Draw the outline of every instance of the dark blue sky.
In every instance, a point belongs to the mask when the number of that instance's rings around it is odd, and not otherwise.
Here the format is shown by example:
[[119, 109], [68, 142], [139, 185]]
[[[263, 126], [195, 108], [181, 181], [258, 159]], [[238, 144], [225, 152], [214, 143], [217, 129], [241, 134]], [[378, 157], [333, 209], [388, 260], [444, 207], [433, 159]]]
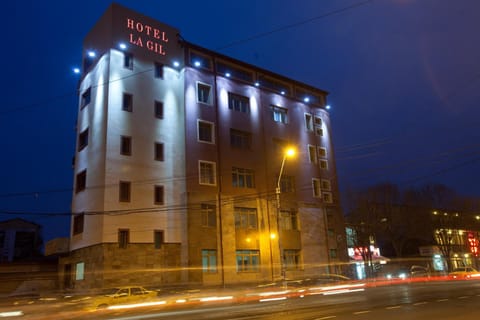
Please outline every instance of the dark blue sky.
[[[185, 39], [191, 42], [328, 91], [337, 161], [337, 172], [342, 190], [387, 181], [405, 186], [433, 182], [444, 183], [462, 194], [476, 196], [480, 195], [480, 134], [477, 128], [480, 124], [480, 44], [478, 40], [480, 0], [275, 0], [150, 1], [126, 0], [117, 2], [177, 28]], [[0, 107], [1, 158], [0, 220], [16, 217], [18, 213], [33, 213], [20, 216], [44, 225], [44, 239], [68, 235], [69, 219], [65, 214], [69, 212], [73, 177], [71, 164], [74, 153], [77, 100], [77, 78], [70, 70], [80, 65], [83, 38], [109, 5], [111, 1], [28, 1], [8, 1], [4, 10], [2, 41], [2, 86], [4, 101]]]

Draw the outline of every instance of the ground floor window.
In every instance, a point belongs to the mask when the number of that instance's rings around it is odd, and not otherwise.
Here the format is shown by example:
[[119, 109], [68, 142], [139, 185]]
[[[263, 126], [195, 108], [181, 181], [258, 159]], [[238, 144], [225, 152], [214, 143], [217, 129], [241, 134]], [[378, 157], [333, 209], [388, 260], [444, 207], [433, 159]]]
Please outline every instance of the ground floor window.
[[80, 280], [84, 280], [84, 270], [85, 266], [84, 262], [80, 262], [76, 264], [75, 275], [75, 279], [76, 281]]
[[288, 249], [290, 250], [284, 250], [285, 261], [285, 265], [286, 269], [293, 270], [300, 269], [301, 267], [301, 257], [300, 250], [295, 250], [297, 249], [292, 250]]
[[204, 273], [215, 273], [217, 270], [217, 250], [209, 249], [203, 249], [202, 252], [202, 269]]
[[260, 255], [259, 250], [237, 250], [236, 253], [237, 272], [256, 272], [259, 270], [260, 262]]

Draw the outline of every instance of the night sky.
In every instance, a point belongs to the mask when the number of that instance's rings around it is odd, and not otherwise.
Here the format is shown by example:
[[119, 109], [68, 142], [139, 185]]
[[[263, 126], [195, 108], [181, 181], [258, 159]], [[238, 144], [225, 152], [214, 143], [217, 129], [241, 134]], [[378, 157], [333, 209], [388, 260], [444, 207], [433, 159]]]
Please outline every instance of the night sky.
[[[179, 29], [184, 40], [328, 91], [339, 182], [342, 191], [388, 181], [404, 187], [429, 183], [443, 183], [461, 194], [478, 197], [480, 193], [480, 113], [479, 109], [480, 93], [480, 0], [327, 0], [157, 1], [130, 0], [118, 3]], [[39, 1], [7, 1], [3, 6], [2, 59], [2, 89], [4, 100], [0, 107], [1, 158], [0, 220], [20, 217], [43, 225], [45, 240], [69, 235], [69, 216], [73, 181], [72, 160], [74, 155], [78, 76], [73, 74], [72, 68], [80, 66], [83, 38], [109, 6], [110, 1]]]

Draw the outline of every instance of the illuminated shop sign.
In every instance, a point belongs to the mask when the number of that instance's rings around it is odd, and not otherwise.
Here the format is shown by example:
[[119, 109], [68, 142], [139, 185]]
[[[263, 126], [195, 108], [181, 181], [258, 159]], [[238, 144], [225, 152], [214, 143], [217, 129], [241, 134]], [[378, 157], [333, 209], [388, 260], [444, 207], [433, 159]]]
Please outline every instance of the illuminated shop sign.
[[126, 27], [130, 33], [129, 34], [129, 43], [138, 47], [144, 48], [150, 51], [159, 55], [165, 56], [167, 53], [166, 45], [169, 41], [169, 36], [165, 30], [162, 30], [137, 20], [127, 17], [125, 23], [126, 21]]
[[478, 256], [479, 252], [479, 241], [472, 232], [469, 232], [468, 235], [468, 245], [471, 252], [474, 256]]

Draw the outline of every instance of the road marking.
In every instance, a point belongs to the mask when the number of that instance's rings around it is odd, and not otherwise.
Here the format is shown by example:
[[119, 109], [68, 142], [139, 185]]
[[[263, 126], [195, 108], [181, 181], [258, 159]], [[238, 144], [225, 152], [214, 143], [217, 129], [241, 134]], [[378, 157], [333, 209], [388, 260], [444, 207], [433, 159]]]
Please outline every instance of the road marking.
[[336, 316], [325, 316], [327, 317], [323, 317], [314, 319], [315, 320], [324, 320], [329, 319], [336, 318]]
[[444, 302], [450, 300], [448, 299], [440, 299], [436, 300], [436, 302]]
[[428, 304], [426, 303], [428, 302], [419, 302], [417, 303], [412, 304], [415, 306]]
[[356, 315], [368, 313], [372, 312], [369, 310], [364, 310], [366, 311], [361, 311], [355, 312], [352, 314]]
[[463, 299], [470, 298], [470, 296], [462, 296], [458, 297], [458, 299]]
[[402, 307], [399, 305], [395, 306], [391, 306], [385, 308], [387, 309], [397, 309]]

